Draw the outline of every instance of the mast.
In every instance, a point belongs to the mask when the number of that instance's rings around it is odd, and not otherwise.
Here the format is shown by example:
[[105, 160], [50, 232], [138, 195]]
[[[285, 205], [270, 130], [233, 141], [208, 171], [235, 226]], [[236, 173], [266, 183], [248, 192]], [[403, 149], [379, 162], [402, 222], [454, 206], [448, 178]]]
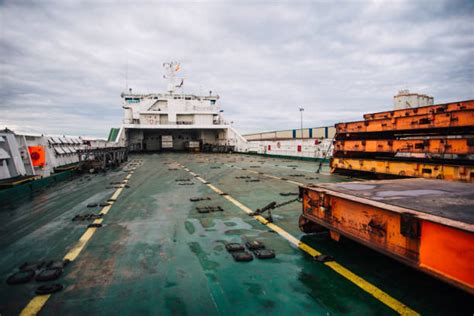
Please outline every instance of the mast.
[[173, 61], [171, 62], [163, 63], [163, 66], [165, 70], [165, 73], [164, 78], [168, 80], [167, 91], [171, 94], [175, 93], [176, 89], [178, 88], [182, 88], [184, 82], [184, 78], [179, 78], [175, 75], [180, 69], [180, 63], [176, 62], [177, 61]]

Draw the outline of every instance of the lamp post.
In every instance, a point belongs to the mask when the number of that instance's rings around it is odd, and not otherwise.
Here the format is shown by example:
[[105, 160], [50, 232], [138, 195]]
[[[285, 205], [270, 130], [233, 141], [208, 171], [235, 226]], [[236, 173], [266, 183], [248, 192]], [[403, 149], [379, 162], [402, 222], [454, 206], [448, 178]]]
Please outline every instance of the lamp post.
[[300, 119], [301, 135], [301, 139], [303, 139], [303, 114], [304, 108], [300, 106], [299, 108], [300, 114]]

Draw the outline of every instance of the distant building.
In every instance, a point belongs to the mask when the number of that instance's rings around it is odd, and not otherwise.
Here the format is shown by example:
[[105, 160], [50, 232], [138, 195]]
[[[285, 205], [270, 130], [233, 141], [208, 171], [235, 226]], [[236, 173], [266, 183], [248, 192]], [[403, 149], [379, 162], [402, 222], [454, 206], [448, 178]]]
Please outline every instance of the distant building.
[[416, 93], [412, 93], [408, 90], [400, 90], [396, 96], [394, 96], [394, 110], [410, 108], [432, 105], [434, 104], [434, 98], [430, 96]]

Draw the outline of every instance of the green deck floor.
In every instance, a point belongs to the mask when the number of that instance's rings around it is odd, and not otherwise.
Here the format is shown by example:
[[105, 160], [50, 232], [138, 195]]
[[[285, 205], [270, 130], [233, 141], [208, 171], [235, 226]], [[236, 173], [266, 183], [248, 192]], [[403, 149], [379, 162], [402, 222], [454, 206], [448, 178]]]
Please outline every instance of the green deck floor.
[[[104, 219], [104, 227], [99, 228], [76, 260], [67, 266], [59, 282], [65, 286], [63, 291], [52, 295], [41, 310], [40, 315], [286, 315], [388, 315], [396, 313], [373, 297], [292, 245], [183, 170], [168, 170], [179, 162], [250, 208], [255, 209], [274, 201], [281, 202], [293, 198], [280, 196], [279, 192], [297, 192], [297, 186], [281, 180], [272, 179], [237, 168], [242, 167], [306, 183], [347, 181], [352, 179], [328, 174], [327, 165], [320, 174], [314, 174], [319, 163], [253, 156], [217, 154], [171, 154], [136, 155], [130, 158], [143, 160], [143, 165], [136, 169], [129, 182], [130, 188], [125, 189]], [[3, 281], [25, 261], [61, 259], [77, 242], [86, 229], [87, 222], [71, 222], [74, 215], [91, 211], [86, 204], [106, 201], [116, 189], [106, 189], [110, 182], [122, 180], [128, 173], [120, 170], [104, 175], [85, 175], [55, 185], [27, 199], [8, 205], [0, 204], [0, 279], [0, 315], [17, 315], [33, 297], [38, 282], [9, 286]], [[276, 224], [321, 252], [331, 255], [342, 265], [416, 311], [428, 315], [472, 315], [474, 308], [473, 297], [455, 288], [346, 239], [336, 243], [324, 234], [304, 236], [296, 226], [302, 205], [297, 202], [274, 211], [273, 216]], [[255, 260], [247, 263], [235, 262], [224, 249], [223, 242], [241, 242], [246, 239], [258, 239], [276, 251], [277, 258], [269, 260]], [[226, 211], [200, 215], [194, 208], [203, 205], [221, 206]], [[189, 197], [210, 196], [212, 200], [192, 203]], [[190, 177], [195, 185], [180, 185], [175, 180]], [[237, 176], [250, 176], [262, 181], [249, 183]], [[290, 176], [297, 174], [305, 177]]]

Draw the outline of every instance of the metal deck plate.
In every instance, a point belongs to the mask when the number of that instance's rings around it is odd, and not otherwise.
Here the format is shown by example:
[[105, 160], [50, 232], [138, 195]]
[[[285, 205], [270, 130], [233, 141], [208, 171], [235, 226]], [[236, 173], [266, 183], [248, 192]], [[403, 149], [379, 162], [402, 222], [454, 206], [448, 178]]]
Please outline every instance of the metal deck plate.
[[320, 184], [316, 186], [319, 187], [346, 194], [413, 210], [469, 224], [474, 224], [474, 184], [448, 181], [423, 179], [402, 179], [398, 180], [388, 180], [360, 182], [355, 182]]
[[[169, 153], [132, 156], [143, 160], [143, 166], [136, 169], [128, 184], [103, 220], [103, 227], [98, 229], [77, 258], [66, 267], [63, 274], [56, 282], [64, 286], [63, 290], [52, 295], [42, 309], [40, 315], [203, 315], [269, 315], [397, 315], [394, 311], [354, 284], [296, 247], [249, 216], [223, 196], [218, 194], [194, 177], [192, 186], [179, 186], [175, 180], [192, 175], [175, 164], [181, 163], [213, 185], [253, 210], [263, 207], [273, 200], [279, 203], [295, 198], [279, 194], [298, 191], [298, 184], [354, 181], [344, 177], [329, 174], [329, 167], [324, 164], [322, 173], [316, 174], [319, 163], [233, 154], [177, 154]], [[10, 204], [0, 201], [0, 315], [17, 315], [30, 302], [39, 284], [35, 282], [14, 286], [7, 285], [5, 279], [25, 262], [61, 259], [78, 241], [86, 229], [87, 222], [71, 222], [75, 215], [91, 211], [87, 204], [107, 201], [115, 189], [108, 188], [111, 182], [122, 181], [126, 173], [119, 170], [102, 175], [85, 175], [57, 184]], [[305, 235], [297, 228], [302, 204], [292, 203], [272, 212], [275, 223], [291, 235], [325, 254], [330, 255], [340, 264], [418, 312], [428, 315], [471, 314], [473, 309], [470, 295], [349, 240], [336, 243], [326, 235]], [[224, 246], [225, 242], [243, 242], [257, 239], [276, 252], [276, 259], [235, 262]], [[225, 212], [197, 213], [196, 206], [221, 206]], [[211, 197], [212, 200], [190, 202], [189, 197]], [[242, 175], [263, 180], [255, 183], [246, 183]], [[257, 170], [276, 177], [272, 178], [250, 172]], [[258, 169], [251, 169], [251, 165], [260, 165]], [[305, 174], [305, 178], [290, 175]]]

